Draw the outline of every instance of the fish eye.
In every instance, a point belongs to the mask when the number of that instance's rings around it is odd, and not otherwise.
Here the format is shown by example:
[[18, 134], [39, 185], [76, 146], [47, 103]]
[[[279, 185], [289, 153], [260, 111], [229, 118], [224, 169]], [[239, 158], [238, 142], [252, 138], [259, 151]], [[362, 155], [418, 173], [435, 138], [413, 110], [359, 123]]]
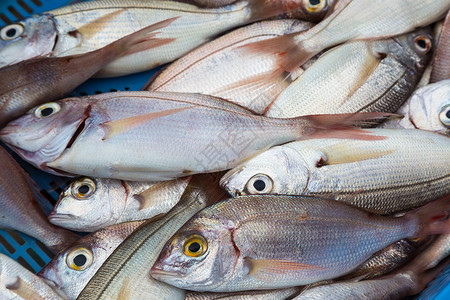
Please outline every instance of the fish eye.
[[273, 188], [273, 183], [272, 179], [268, 176], [264, 174], [257, 174], [250, 179], [247, 184], [247, 191], [251, 194], [266, 194], [271, 192]]
[[40, 106], [35, 109], [34, 113], [36, 117], [40, 118], [44, 118], [54, 114], [60, 111], [61, 108], [59, 104], [54, 102], [52, 102]]
[[12, 40], [20, 36], [21, 36], [24, 31], [24, 27], [20, 24], [16, 23], [17, 24], [11, 24], [4, 27], [0, 30], [0, 35], [1, 39], [6, 41], [8, 40]]
[[183, 245], [183, 250], [184, 254], [190, 257], [197, 257], [203, 255], [207, 250], [208, 246], [207, 242], [202, 236], [198, 235], [193, 235], [186, 239]]
[[450, 127], [450, 105], [445, 105], [441, 110], [439, 114], [439, 119], [442, 124], [446, 127]]
[[431, 49], [432, 45], [431, 38], [424, 36], [421, 35], [414, 38], [414, 46], [417, 53], [422, 54], [427, 54]]
[[327, 6], [328, 2], [327, 0], [303, 0], [303, 4], [307, 11], [313, 13], [319, 13], [324, 10]]
[[93, 261], [93, 254], [91, 250], [87, 248], [81, 247], [71, 251], [67, 256], [66, 260], [66, 264], [72, 269], [78, 271], [82, 271], [86, 269], [92, 265]]
[[79, 200], [84, 200], [89, 198], [95, 193], [96, 189], [96, 185], [94, 181], [92, 179], [88, 178], [81, 178], [81, 179], [74, 181], [71, 186], [71, 192], [73, 197]]

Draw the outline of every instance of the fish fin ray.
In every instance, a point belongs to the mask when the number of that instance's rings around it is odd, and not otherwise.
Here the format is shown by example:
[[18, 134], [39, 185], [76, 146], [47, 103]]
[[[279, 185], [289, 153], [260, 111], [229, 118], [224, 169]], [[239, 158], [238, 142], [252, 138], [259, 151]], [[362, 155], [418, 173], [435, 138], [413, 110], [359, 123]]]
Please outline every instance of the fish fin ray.
[[347, 143], [339, 143], [322, 149], [322, 151], [326, 153], [327, 158], [323, 165], [331, 165], [351, 163], [372, 159], [376, 159], [394, 153], [394, 150], [375, 151], [368, 149], [363, 149], [352, 147]]
[[103, 29], [117, 16], [124, 12], [126, 9], [123, 8], [102, 16], [91, 21], [91, 22], [87, 23], [80, 27], [75, 30], [80, 34], [81, 34], [83, 40], [88, 40], [94, 37], [96, 33], [97, 33]]
[[319, 266], [290, 261], [288, 260], [255, 259], [245, 258], [246, 262], [249, 266], [249, 275], [250, 275], [261, 280], [267, 280], [265, 275], [270, 274], [282, 274], [288, 272], [302, 271], [315, 270], [320, 270], [325, 268]]

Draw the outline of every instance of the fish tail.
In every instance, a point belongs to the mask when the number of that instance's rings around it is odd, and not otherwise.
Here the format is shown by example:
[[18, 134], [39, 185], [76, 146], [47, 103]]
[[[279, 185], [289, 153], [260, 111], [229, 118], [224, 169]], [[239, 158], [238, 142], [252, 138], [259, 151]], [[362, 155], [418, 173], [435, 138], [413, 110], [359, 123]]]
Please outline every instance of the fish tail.
[[168, 19], [153, 24], [138, 31], [124, 37], [105, 47], [105, 51], [110, 51], [114, 59], [132, 54], [143, 51], [153, 48], [159, 47], [170, 43], [174, 41], [174, 38], [156, 38], [156, 35], [160, 33], [155, 30], [163, 29], [168, 26], [180, 17], [175, 17]]
[[302, 1], [282, 0], [248, 0], [248, 6], [251, 12], [250, 22], [260, 20], [266, 19], [272, 17], [294, 10], [302, 8], [304, 5]]
[[413, 219], [418, 225], [418, 230], [415, 232], [414, 237], [424, 237], [428, 235], [450, 233], [450, 194], [449, 194], [441, 198], [432, 202], [405, 215], [406, 218]]
[[398, 116], [394, 114], [388, 113], [370, 112], [372, 113], [335, 114], [311, 115], [294, 118], [292, 119], [298, 121], [300, 120], [307, 121], [312, 129], [306, 136], [302, 136], [302, 139], [332, 138], [347, 139], [369, 140], [370, 141], [385, 139], [387, 137], [375, 135], [372, 132], [354, 127], [364, 125], [371, 123], [371, 120], [378, 120]]

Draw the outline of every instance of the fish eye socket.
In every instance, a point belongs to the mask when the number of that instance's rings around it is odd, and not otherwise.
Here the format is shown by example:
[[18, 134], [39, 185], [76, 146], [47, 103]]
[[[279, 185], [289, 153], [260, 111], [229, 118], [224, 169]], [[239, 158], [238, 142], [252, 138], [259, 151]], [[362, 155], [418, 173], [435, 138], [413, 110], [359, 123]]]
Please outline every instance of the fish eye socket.
[[88, 178], [82, 178], [72, 183], [71, 188], [71, 192], [73, 197], [79, 200], [85, 200], [89, 198], [95, 193], [96, 189], [96, 185], [94, 181], [92, 179]]
[[44, 118], [54, 114], [60, 111], [61, 108], [59, 104], [57, 103], [51, 102], [53, 103], [48, 103], [40, 106], [35, 109], [34, 113], [37, 118]]
[[202, 255], [206, 252], [208, 247], [207, 242], [202, 236], [196, 235], [194, 235], [185, 240], [185, 241], [183, 245], [183, 250], [184, 254], [190, 257], [197, 257]]
[[439, 117], [440, 122], [446, 127], [450, 128], [450, 105], [447, 105], [443, 107], [440, 112]]
[[0, 36], [2, 40], [12, 40], [20, 36], [21, 36], [24, 31], [24, 27], [20, 24], [16, 23], [17, 24], [11, 24], [4, 27], [0, 30]]
[[273, 188], [273, 183], [272, 179], [268, 176], [264, 174], [257, 174], [250, 179], [247, 184], [247, 190], [249, 194], [266, 194], [271, 192]]
[[428, 53], [431, 49], [432, 45], [431, 39], [425, 36], [419, 36], [414, 38], [414, 46], [416, 50], [419, 54], [424, 54]]
[[93, 262], [93, 254], [91, 250], [83, 247], [81, 247], [71, 251], [67, 256], [66, 260], [66, 264], [72, 269], [77, 271], [81, 271], [85, 270], [91, 266]]
[[323, 10], [327, 8], [328, 1], [326, 0], [303, 0], [303, 4], [307, 11], [311, 13], [319, 13], [323, 11]]

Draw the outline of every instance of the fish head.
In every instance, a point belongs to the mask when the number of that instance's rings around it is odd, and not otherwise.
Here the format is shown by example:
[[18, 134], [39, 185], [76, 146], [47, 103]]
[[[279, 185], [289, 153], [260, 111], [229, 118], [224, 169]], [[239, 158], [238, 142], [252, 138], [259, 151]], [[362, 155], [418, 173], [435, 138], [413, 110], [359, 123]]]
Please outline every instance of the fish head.
[[36, 15], [19, 22], [7, 25], [0, 29], [0, 67], [11, 65], [21, 61], [37, 57], [49, 55], [52, 51], [55, 45], [57, 37], [57, 32], [55, 20], [51, 14], [42, 14], [40, 15]]
[[228, 221], [212, 217], [202, 217], [196, 218], [195, 216], [189, 221], [167, 242], [151, 270], [150, 273], [153, 278], [183, 289], [189, 289], [198, 291], [213, 290], [223, 284], [233, 273], [239, 257], [239, 253], [232, 240], [232, 228], [235, 226]]
[[125, 209], [127, 201], [127, 192], [121, 181], [109, 179], [96, 179], [85, 177], [81, 177], [71, 182], [63, 191], [48, 218], [52, 224], [65, 228], [77, 231], [85, 231], [92, 232], [116, 223]]
[[83, 101], [79, 98], [68, 98], [63, 101], [47, 103], [33, 108], [24, 115], [10, 122], [0, 132], [0, 139], [5, 143], [24, 159], [38, 167], [49, 172], [60, 175], [64, 175], [46, 166], [46, 164], [58, 158], [65, 149], [70, 147], [72, 141], [74, 141], [84, 128], [84, 122], [89, 116], [91, 106], [89, 102]]
[[[292, 10], [285, 13], [277, 18], [284, 18], [299, 19], [305, 21], [318, 22], [322, 20], [333, 8], [333, 4], [337, 0], [287, 0], [285, 5], [290, 5], [294, 3], [298, 5], [298, 8]], [[272, 0], [275, 1], [281, 1], [279, 0]]]
[[431, 84], [417, 90], [410, 99], [409, 108], [406, 118], [407, 116], [410, 122], [418, 129], [434, 131], [447, 135], [450, 135], [450, 79]]
[[272, 148], [253, 158], [226, 173], [220, 180], [220, 185], [225, 189], [233, 196], [237, 196], [257, 194], [288, 194], [295, 190], [301, 189], [302, 190], [306, 188], [309, 172], [307, 167], [300, 153], [291, 148], [282, 146]]

